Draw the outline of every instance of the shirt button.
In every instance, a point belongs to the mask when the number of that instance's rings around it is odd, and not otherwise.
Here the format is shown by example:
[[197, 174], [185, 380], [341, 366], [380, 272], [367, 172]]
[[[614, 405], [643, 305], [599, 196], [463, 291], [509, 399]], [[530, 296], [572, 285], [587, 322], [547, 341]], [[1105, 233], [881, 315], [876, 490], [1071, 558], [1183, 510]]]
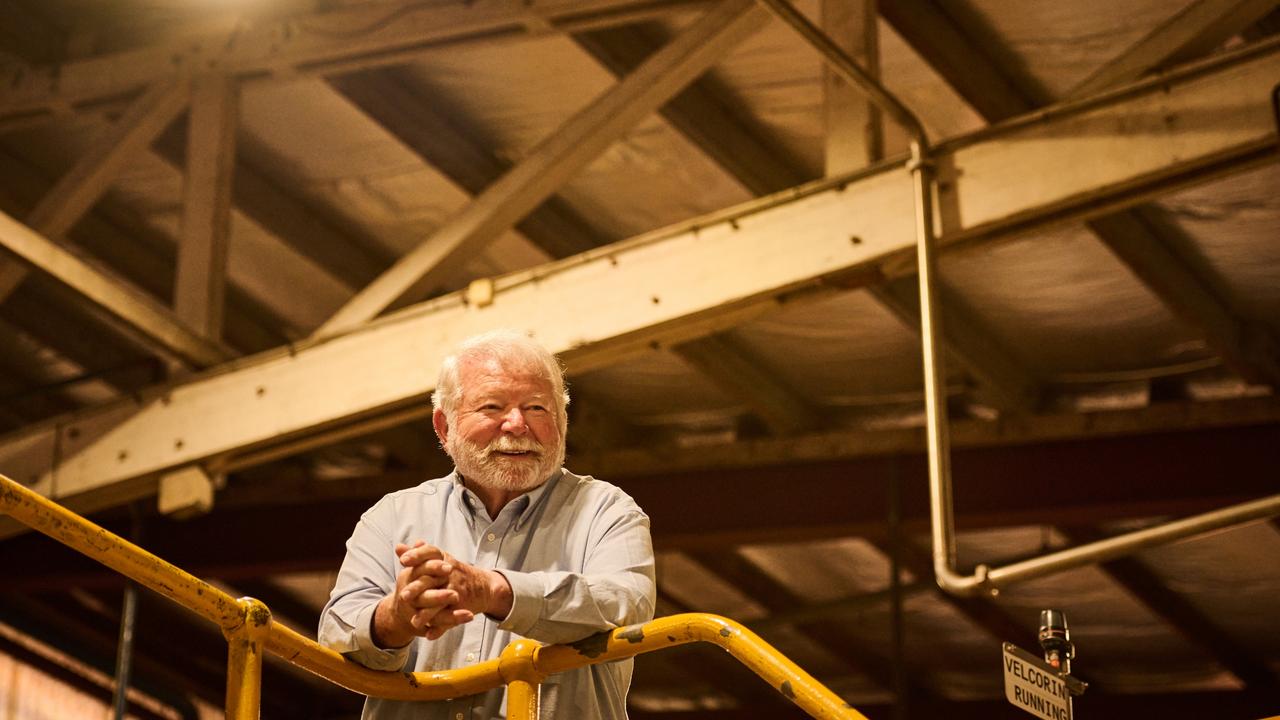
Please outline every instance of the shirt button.
[[495, 541], [496, 539], [496, 534], [491, 532], [487, 534], [487, 540], [491, 542]]
[[463, 720], [464, 716], [463, 713], [459, 712], [455, 714], [455, 720]]
[[474, 662], [475, 660], [475, 654], [473, 653], [468, 653], [466, 656], [466, 661], [469, 662]]

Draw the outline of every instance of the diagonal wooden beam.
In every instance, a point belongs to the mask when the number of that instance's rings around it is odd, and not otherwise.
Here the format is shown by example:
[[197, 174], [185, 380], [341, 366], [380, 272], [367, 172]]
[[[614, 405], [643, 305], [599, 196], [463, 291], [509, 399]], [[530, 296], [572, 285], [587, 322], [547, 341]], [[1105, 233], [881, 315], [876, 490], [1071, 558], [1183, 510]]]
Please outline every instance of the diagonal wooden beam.
[[626, 78], [572, 118], [528, 154], [525, 159], [484, 192], [344, 306], [316, 332], [318, 337], [332, 336], [353, 329], [406, 299], [411, 301], [459, 267], [475, 251], [515, 225], [522, 217], [557, 190], [569, 177], [738, 44], [768, 21], [767, 13], [750, 0], [724, 0]]
[[[433, 96], [430, 88], [423, 88], [419, 81], [409, 82], [402, 71], [392, 69], [362, 71], [329, 79], [330, 85], [423, 159], [470, 194], [478, 195], [512, 169], [509, 163], [495, 156], [490, 144], [472, 136], [436, 101], [428, 102], [422, 98]], [[606, 239], [560, 198], [552, 195], [515, 226], [553, 258], [563, 258], [604, 244]]]
[[1107, 246], [1175, 315], [1200, 331], [1210, 346], [1222, 356], [1228, 365], [1252, 383], [1280, 386], [1280, 339], [1264, 325], [1241, 317], [1216, 287], [1209, 270], [1196, 267], [1189, 258], [1191, 242], [1174, 223], [1165, 220], [1157, 208], [1146, 206], [1090, 220], [1087, 224]]
[[894, 29], [943, 79], [983, 117], [990, 121], [1020, 115], [1051, 100], [1039, 88], [1012, 73], [991, 51], [991, 45], [977, 40], [947, 12], [956, 5], [938, 0], [898, 0], [879, 3], [879, 12]]
[[[1126, 557], [1100, 564], [1099, 568], [1112, 580], [1117, 583], [1155, 615], [1166, 622], [1193, 644], [1205, 649], [1224, 667], [1252, 689], [1280, 689], [1280, 676], [1261, 658], [1257, 657], [1227, 633], [1207, 615], [1182, 596], [1172, 590], [1138, 557]], [[1102, 539], [1107, 536], [1094, 527], [1059, 528], [1074, 546]]]
[[239, 89], [230, 77], [215, 74], [200, 77], [194, 81], [188, 133], [177, 270], [174, 291], [174, 309], [178, 318], [206, 338], [217, 340], [222, 334], [226, 289], [226, 266], [230, 243], [232, 174], [235, 163], [235, 137], [239, 111]]
[[182, 362], [199, 367], [214, 365], [231, 358], [233, 353], [218, 343], [207, 340], [189, 328], [170, 311], [139, 290], [95, 267], [4, 213], [0, 213], [0, 244], [28, 264], [71, 288], [106, 313], [138, 333], [158, 349]]
[[748, 407], [777, 435], [792, 435], [816, 429], [823, 423], [820, 414], [803, 398], [774, 375], [763, 370], [755, 359], [728, 335], [722, 333], [675, 345], [670, 349], [680, 358], [714, 382], [731, 395], [748, 403]]
[[[109, 197], [96, 205], [69, 233], [70, 242], [107, 264], [131, 283], [144, 290], [159, 302], [170, 302], [175, 271], [175, 251], [173, 242], [145, 223], [137, 213]], [[285, 344], [289, 338], [282, 331], [286, 324], [281, 318], [237, 286], [228, 289], [229, 314], [226, 341], [243, 353], [250, 353]], [[46, 193], [53, 183], [48, 171], [0, 148], [0, 190], [12, 195], [14, 201], [4, 210], [20, 217]], [[158, 143], [164, 144], [166, 132]]]
[[[26, 217], [26, 224], [44, 236], [56, 239], [62, 236], [101, 198], [121, 169], [165, 129], [185, 106], [190, 86], [184, 81], [160, 82], [141, 96], [128, 109], [58, 181], [34, 207]], [[4, 300], [25, 276], [27, 268], [0, 254], [0, 303]]]
[[[660, 232], [496, 280], [491, 305], [468, 307], [462, 294], [447, 296], [344, 336], [259, 356], [229, 372], [193, 379], [172, 389], [165, 403], [149, 404], [106, 433], [65, 449], [56, 467], [58, 499], [92, 504], [126, 488], [144, 495], [150, 491], [143, 479], [170, 467], [245, 452], [285, 440], [301, 445], [325, 431], [420, 411], [439, 371], [422, 346], [447, 347], [482, 329], [500, 326], [526, 327], [579, 373], [649, 351], [650, 343], [677, 343], [739, 324], [745, 315], [824, 294], [832, 279], [880, 278], [880, 268], [909, 262], [915, 246], [910, 179], [900, 168], [879, 168], [787, 196], [769, 198]], [[951, 181], [939, 204], [955, 218], [941, 246], [972, 245], [1128, 206], [1165, 191], [1273, 161], [1276, 132], [1268, 95], [1280, 68], [1280, 40], [1244, 49], [1100, 101], [1069, 105], [942, 145], [935, 158]], [[0, 444], [0, 455], [23, 444], [47, 450], [55, 445], [51, 428], [37, 428]], [[35, 449], [41, 488], [52, 493], [53, 460]], [[1153, 117], [1176, 119], [1130, 135], [1111, 133]], [[349, 392], [317, 395], [315, 387], [343, 381]], [[1010, 174], [1012, 168], [1039, 168], [1032, 178]], [[121, 408], [105, 408], [89, 417], [108, 417]], [[1223, 108], [1230, 108], [1232, 123], [1219, 122]]]
[[[812, 173], [803, 168], [767, 130], [751, 118], [733, 109], [735, 104], [727, 88], [709, 75], [695, 81], [660, 108], [659, 113], [676, 129], [755, 195], [765, 195], [795, 186], [811, 178]], [[668, 35], [659, 27], [644, 24], [634, 26], [611, 28], [573, 35], [574, 41], [614, 75], [624, 76], [638, 67], [668, 40]]]
[[1280, 5], [1276, 0], [1195, 0], [1137, 42], [1071, 89], [1068, 97], [1086, 97], [1134, 81], [1154, 71], [1204, 56], [1266, 15]]
[[[1040, 403], [1043, 383], [1026, 366], [986, 329], [978, 317], [963, 304], [963, 300], [954, 293], [946, 293], [946, 299], [941, 305], [946, 350], [977, 380], [982, 399], [1005, 413], [1026, 414], [1034, 411]], [[882, 284], [869, 286], [871, 293], [904, 324], [916, 333], [920, 333], [919, 291], [916, 276], [889, 280]]]

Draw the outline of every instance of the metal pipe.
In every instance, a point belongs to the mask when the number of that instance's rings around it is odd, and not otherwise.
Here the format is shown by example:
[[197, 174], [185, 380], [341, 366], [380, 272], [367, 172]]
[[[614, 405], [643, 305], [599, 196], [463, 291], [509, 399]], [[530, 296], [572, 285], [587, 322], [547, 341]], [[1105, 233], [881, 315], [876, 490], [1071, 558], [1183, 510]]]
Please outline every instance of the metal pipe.
[[1219, 529], [1280, 515], [1280, 493], [1256, 500], [1108, 538], [1023, 561], [987, 570], [987, 587], [993, 589], [1087, 564], [1106, 561], [1145, 548], [1168, 543]]
[[[130, 682], [137, 609], [137, 586], [132, 582], [127, 580], [124, 591], [115, 668], [113, 699], [113, 720], [124, 720], [127, 706], [127, 698]], [[129, 506], [132, 528], [132, 540], [136, 543], [141, 541], [141, 516], [135, 503]]]
[[[937, 299], [936, 239], [932, 205], [932, 168], [928, 160], [929, 147], [925, 131], [917, 117], [786, 0], [758, 0], [819, 51], [832, 69], [858, 87], [911, 135], [909, 168], [914, 178], [922, 347], [926, 412], [926, 433], [929, 473], [932, 550], [935, 575], [940, 588], [957, 595], [970, 595], [983, 591], [996, 592], [999, 587], [1122, 555], [1139, 549], [1268, 516], [1280, 515], [1280, 495], [1219, 510], [1146, 530], [1131, 533], [994, 569], [979, 564], [971, 576], [956, 572], [956, 557], [949, 424], [946, 407], [944, 358], [940, 346], [943, 333]], [[1280, 90], [1273, 98], [1280, 109]]]
[[127, 582], [124, 591], [115, 669], [113, 697], [113, 719], [124, 720], [127, 708], [127, 698], [130, 682], [132, 656], [137, 604], [137, 589], [135, 583]]

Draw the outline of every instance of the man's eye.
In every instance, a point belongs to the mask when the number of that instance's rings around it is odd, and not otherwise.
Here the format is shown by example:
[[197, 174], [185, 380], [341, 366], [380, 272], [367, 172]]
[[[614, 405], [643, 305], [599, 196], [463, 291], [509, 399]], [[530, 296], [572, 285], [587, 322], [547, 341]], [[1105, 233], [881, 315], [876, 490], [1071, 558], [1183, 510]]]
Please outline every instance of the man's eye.
[[542, 405], [532, 405], [527, 408], [531, 411], [540, 412], [546, 412], [547, 408]]

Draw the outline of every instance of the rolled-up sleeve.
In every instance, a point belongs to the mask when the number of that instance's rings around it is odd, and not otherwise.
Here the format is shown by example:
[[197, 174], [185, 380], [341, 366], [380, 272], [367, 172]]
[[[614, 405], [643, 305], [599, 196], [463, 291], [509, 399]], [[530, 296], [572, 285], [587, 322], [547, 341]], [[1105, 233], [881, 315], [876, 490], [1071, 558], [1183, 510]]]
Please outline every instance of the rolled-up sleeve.
[[597, 511], [589, 536], [582, 572], [500, 570], [512, 585], [514, 605], [499, 627], [525, 637], [552, 644], [572, 642], [595, 633], [653, 619], [656, 592], [652, 544], [648, 517], [624, 494], [619, 491], [613, 499]]
[[321, 614], [318, 636], [319, 643], [370, 669], [392, 671], [403, 668], [409, 655], [409, 647], [388, 650], [377, 647], [372, 637], [371, 625], [377, 604], [395, 588], [394, 545], [384, 527], [392, 512], [385, 499], [364, 514], [347, 542], [347, 552], [329, 599]]

